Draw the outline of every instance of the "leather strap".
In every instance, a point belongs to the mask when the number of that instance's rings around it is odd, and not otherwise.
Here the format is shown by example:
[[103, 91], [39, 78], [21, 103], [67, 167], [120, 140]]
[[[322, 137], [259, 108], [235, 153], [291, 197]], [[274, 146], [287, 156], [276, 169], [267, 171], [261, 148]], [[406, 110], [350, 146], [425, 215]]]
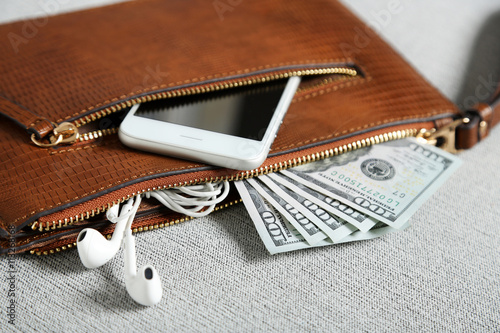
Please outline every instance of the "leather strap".
[[0, 116], [2, 114], [21, 126], [25, 129], [31, 134], [35, 134], [36, 138], [39, 139], [43, 138], [52, 132], [54, 127], [51, 121], [41, 116], [14, 102], [9, 100], [0, 94]]
[[491, 129], [500, 122], [500, 84], [492, 99], [487, 103], [479, 103], [466, 112], [466, 116], [470, 121], [458, 127], [457, 126], [456, 141], [456, 149], [466, 149], [470, 148], [488, 136]]

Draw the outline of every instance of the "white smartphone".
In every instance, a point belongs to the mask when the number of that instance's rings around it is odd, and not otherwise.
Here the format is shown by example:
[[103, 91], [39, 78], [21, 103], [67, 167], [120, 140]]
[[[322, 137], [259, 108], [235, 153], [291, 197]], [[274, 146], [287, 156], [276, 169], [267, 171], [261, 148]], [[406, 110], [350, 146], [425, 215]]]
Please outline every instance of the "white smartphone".
[[264, 162], [284, 116], [300, 82], [300, 77], [292, 77], [288, 79], [220, 91], [154, 101], [132, 106], [119, 128], [119, 138], [125, 145], [142, 150], [239, 170], [249, 170], [257, 168]]

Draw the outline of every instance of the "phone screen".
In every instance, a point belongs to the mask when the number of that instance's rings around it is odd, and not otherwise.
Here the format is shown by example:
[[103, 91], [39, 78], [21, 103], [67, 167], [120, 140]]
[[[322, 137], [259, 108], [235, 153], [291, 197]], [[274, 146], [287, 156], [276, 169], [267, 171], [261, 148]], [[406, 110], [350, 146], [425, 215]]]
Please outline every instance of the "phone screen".
[[246, 87], [233, 88], [222, 91], [204, 93], [155, 101], [142, 104], [135, 113], [136, 116], [210, 131], [260, 141], [264, 136], [285, 88], [287, 80], [279, 80], [274, 82]]

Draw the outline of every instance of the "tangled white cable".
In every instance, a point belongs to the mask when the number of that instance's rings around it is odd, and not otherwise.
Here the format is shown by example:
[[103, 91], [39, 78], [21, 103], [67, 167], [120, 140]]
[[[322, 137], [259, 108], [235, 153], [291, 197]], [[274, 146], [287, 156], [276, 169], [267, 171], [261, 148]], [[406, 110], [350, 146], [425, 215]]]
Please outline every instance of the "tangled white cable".
[[193, 217], [201, 217], [210, 214], [215, 208], [215, 206], [226, 198], [229, 192], [230, 186], [228, 181], [225, 181], [217, 183], [207, 183], [203, 184], [164, 190], [148, 192], [144, 194], [146, 198], [152, 197], [156, 199], [165, 206], [174, 211]]

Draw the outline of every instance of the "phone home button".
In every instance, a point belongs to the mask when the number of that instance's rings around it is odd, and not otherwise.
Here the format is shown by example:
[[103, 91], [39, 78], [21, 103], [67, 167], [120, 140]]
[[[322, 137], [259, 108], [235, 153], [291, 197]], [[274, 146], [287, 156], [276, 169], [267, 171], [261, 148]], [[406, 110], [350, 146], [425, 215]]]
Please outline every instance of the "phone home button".
[[203, 139], [202, 138], [192, 137], [193, 136], [180, 135], [180, 137], [189, 139], [199, 141], [203, 141]]

